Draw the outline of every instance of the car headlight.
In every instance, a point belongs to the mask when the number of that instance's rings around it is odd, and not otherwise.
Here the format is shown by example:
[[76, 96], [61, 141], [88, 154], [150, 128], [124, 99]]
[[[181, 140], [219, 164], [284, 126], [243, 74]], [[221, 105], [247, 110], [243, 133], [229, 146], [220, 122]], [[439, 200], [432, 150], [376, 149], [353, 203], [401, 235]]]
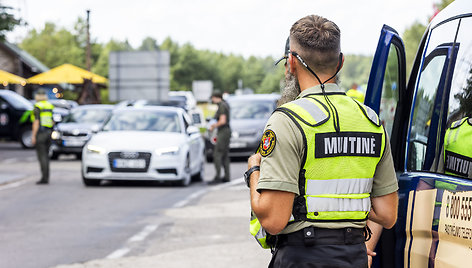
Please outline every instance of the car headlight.
[[51, 138], [55, 140], [56, 140], [61, 138], [61, 134], [60, 132], [55, 130], [55, 132], [54, 130], [51, 134]]
[[104, 154], [106, 152], [105, 148], [99, 147], [100, 146], [91, 145], [87, 145], [87, 147], [86, 148], [88, 153]]
[[177, 155], [179, 152], [180, 148], [177, 146], [171, 146], [173, 147], [160, 148], [155, 150], [155, 153], [158, 155]]

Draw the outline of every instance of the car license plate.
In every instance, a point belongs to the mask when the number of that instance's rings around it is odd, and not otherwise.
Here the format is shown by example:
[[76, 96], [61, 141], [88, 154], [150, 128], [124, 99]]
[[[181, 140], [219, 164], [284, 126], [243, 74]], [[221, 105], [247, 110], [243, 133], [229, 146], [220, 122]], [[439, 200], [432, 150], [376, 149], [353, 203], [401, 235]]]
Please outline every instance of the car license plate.
[[146, 167], [146, 163], [144, 159], [114, 159], [113, 162], [113, 167], [116, 168], [129, 168], [142, 169]]
[[84, 145], [84, 141], [78, 140], [63, 140], [63, 146], [68, 147], [80, 147]]
[[248, 145], [244, 142], [231, 142], [230, 144], [230, 148], [242, 148], [247, 146]]

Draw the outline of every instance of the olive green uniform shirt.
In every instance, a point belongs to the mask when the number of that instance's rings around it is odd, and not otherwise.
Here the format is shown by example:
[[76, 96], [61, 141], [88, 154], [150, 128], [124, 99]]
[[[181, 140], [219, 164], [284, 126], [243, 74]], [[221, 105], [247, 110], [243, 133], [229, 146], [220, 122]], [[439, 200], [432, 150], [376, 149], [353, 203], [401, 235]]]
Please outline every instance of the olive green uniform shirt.
[[[296, 125], [286, 114], [279, 112], [275, 112], [269, 119], [265, 128], [274, 131], [276, 138], [276, 143], [272, 152], [266, 157], [262, 157], [259, 182], [257, 188], [258, 191], [266, 189], [291, 192], [297, 195], [300, 195], [298, 185], [299, 173], [305, 148], [302, 134]], [[394, 169], [388, 137], [386, 137], [386, 144], [384, 153], [376, 168], [374, 176], [371, 197], [383, 196], [398, 191], [398, 185]], [[360, 228], [365, 227], [366, 221], [358, 222], [309, 222], [303, 221], [289, 224], [281, 233], [282, 234], [294, 232], [309, 226], [313, 226], [321, 228], [332, 228], [332, 229], [349, 227]], [[301, 92], [298, 98], [314, 93], [321, 93], [320, 85], [307, 89]], [[345, 92], [335, 84], [325, 84], [325, 92]]]
[[214, 117], [217, 121], [219, 120], [221, 115], [226, 115], [226, 124], [218, 127], [218, 129], [220, 128], [227, 127], [229, 126], [230, 116], [230, 110], [229, 106], [227, 102], [223, 100], [217, 104], [218, 106], [218, 108], [214, 116]]

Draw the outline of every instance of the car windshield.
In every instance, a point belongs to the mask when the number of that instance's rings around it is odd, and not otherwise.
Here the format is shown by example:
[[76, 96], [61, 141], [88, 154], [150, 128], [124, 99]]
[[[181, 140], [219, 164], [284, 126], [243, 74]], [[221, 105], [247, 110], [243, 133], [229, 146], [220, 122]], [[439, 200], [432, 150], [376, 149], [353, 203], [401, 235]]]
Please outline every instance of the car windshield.
[[8, 93], [6, 94], [2, 94], [1, 96], [11, 105], [16, 109], [21, 110], [32, 110], [34, 105], [22, 96], [14, 93], [10, 94]]
[[123, 111], [115, 113], [105, 125], [103, 129], [105, 131], [150, 131], [173, 132], [181, 133], [181, 127], [179, 123], [179, 118], [177, 112], [167, 111], [151, 111], [147, 110], [139, 111], [133, 110], [135, 111]]
[[76, 109], [71, 112], [68, 116], [67, 115], [63, 121], [63, 122], [68, 123], [74, 122], [75, 123], [103, 123], [109, 116], [111, 112], [111, 110], [107, 109]]
[[253, 101], [243, 100], [231, 101], [230, 99], [229, 103], [230, 107], [231, 119], [264, 119], [269, 118], [274, 108], [274, 102], [265, 100], [266, 101]]

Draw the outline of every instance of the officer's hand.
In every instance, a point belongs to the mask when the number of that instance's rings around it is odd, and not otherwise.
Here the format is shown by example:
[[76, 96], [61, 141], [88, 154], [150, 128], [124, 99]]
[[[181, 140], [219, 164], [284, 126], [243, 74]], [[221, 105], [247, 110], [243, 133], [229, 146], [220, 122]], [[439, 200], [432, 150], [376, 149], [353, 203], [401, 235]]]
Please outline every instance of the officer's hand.
[[36, 143], [36, 138], [33, 134], [32, 139], [32, 145], [34, 146]]
[[261, 154], [259, 153], [255, 153], [257, 154], [253, 154], [248, 160], [248, 169], [254, 166], [256, 166], [260, 165], [261, 161]]
[[375, 255], [376, 257], [376, 252], [375, 252], [371, 250], [367, 247], [368, 263], [368, 267], [370, 268], [372, 264], [373, 258]]

